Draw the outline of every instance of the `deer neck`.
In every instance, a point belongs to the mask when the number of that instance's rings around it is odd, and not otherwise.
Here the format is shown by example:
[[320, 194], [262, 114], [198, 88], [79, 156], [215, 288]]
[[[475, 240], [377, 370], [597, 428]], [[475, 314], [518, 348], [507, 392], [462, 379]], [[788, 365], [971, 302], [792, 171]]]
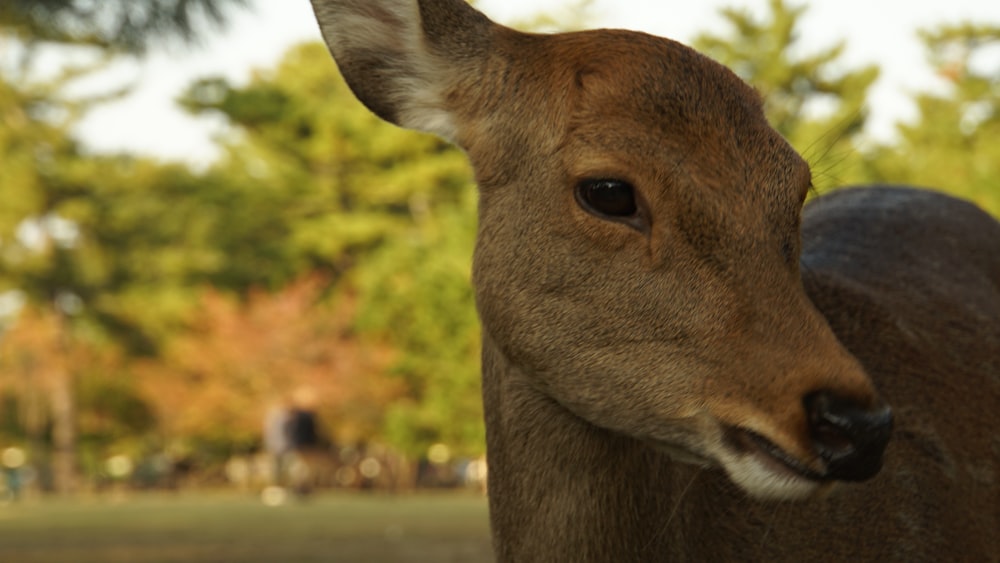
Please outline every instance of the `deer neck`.
[[534, 387], [525, 373], [509, 362], [484, 331], [483, 354], [483, 387], [490, 469], [489, 488], [491, 520], [498, 561], [652, 561], [668, 553], [680, 561], [686, 551], [704, 556], [711, 547], [711, 531], [731, 517], [724, 499], [739, 497], [721, 473], [672, 461], [669, 457], [640, 442], [587, 423]]

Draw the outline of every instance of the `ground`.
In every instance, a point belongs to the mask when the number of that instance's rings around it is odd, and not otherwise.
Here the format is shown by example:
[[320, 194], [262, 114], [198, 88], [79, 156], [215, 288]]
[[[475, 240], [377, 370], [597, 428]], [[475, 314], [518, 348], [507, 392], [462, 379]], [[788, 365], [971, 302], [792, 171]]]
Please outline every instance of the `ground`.
[[135, 495], [71, 501], [30, 501], [0, 506], [0, 561], [60, 563], [171, 562], [373, 562], [492, 562], [485, 497], [465, 494], [422, 494], [396, 497], [364, 495], [319, 495], [305, 502], [289, 502], [280, 506], [265, 506], [256, 495], [219, 494]]

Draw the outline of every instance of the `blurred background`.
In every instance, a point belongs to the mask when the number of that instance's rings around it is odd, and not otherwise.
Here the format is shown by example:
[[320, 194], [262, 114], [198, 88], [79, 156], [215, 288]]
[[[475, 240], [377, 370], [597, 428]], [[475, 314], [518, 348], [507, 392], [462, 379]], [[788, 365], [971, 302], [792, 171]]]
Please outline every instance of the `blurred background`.
[[[0, 7], [0, 561], [491, 560], [484, 490], [487, 466], [479, 391], [479, 332], [469, 283], [477, 198], [464, 155], [435, 138], [402, 131], [378, 121], [351, 97], [322, 43], [308, 3], [303, 0], [4, 0]], [[476, 5], [501, 22], [539, 31], [623, 26], [677, 38], [727, 65], [762, 92], [771, 122], [810, 161], [819, 193], [858, 182], [910, 183], [944, 190], [1000, 213], [1000, 2], [720, 0], [681, 3], [646, 0], [482, 1]]]

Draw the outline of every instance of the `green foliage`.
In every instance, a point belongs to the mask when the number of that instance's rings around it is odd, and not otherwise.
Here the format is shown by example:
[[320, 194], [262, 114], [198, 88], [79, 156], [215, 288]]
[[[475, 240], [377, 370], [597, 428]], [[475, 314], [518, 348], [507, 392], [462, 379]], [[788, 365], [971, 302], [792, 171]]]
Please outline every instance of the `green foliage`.
[[390, 371], [405, 384], [406, 398], [387, 406], [384, 437], [393, 445], [417, 456], [435, 442], [444, 442], [464, 453], [481, 453], [483, 446], [482, 413], [479, 400], [478, 329], [469, 279], [475, 226], [475, 192], [464, 155], [438, 138], [407, 132], [380, 121], [358, 103], [337, 73], [324, 44], [308, 43], [292, 49], [273, 72], [258, 73], [246, 87], [235, 87], [219, 79], [204, 79], [191, 86], [179, 101], [192, 112], [219, 112], [238, 128], [229, 140], [227, 157], [219, 166], [220, 173], [241, 178], [285, 199], [269, 212], [288, 228], [287, 255], [311, 268], [326, 268], [344, 282], [342, 290], [356, 293], [359, 300], [358, 330], [364, 337], [384, 342], [397, 351], [400, 359]]
[[0, 240], [12, 241], [22, 220], [27, 217], [41, 215], [59, 196], [46, 189], [48, 182], [59, 173], [65, 161], [76, 154], [76, 147], [66, 134], [73, 121], [69, 119], [72, 102], [60, 94], [68, 79], [64, 76], [46, 81], [28, 81], [24, 75], [6, 76], [0, 72], [0, 163], [0, 183], [4, 204], [0, 209]]
[[475, 233], [474, 191], [470, 188], [463, 205], [444, 210], [414, 226], [409, 233], [384, 245], [357, 271], [357, 283], [364, 293], [358, 326], [365, 332], [381, 335], [400, 350], [402, 358], [394, 368], [395, 376], [402, 378], [410, 396], [389, 406], [386, 433], [390, 442], [412, 454], [422, 456], [433, 443], [444, 442], [466, 455], [482, 453], [484, 442], [479, 371], [480, 334], [471, 283], [471, 256]]
[[45, 41], [68, 44], [82, 44], [140, 52], [144, 51], [154, 44], [177, 38], [187, 41], [193, 41], [206, 25], [221, 25], [224, 21], [227, 4], [244, 5], [246, 0], [115, 0], [99, 2], [76, 0], [5, 0], [0, 6], [0, 27], [26, 41]]
[[[115, 229], [144, 215], [149, 225], [160, 225], [159, 210], [146, 205], [125, 208], [115, 188], [136, 186], [111, 160], [84, 155], [68, 132], [77, 118], [96, 102], [115, 98], [121, 92], [109, 92], [86, 100], [65, 96], [66, 87], [76, 78], [104, 65], [117, 50], [138, 52], [169, 37], [194, 38], [196, 13], [218, 23], [222, 20], [221, 3], [243, 0], [160, 0], [96, 2], [81, 0], [8, 0], [0, 4], [0, 36], [6, 55], [0, 66], [0, 202], [0, 292], [17, 291], [29, 309], [47, 310], [62, 321], [57, 322], [53, 367], [47, 387], [53, 441], [52, 472], [56, 490], [71, 491], [76, 483], [78, 413], [74, 391], [74, 374], [82, 368], [67, 357], [77, 339], [95, 346], [111, 346], [116, 340], [135, 350], [152, 351], [153, 343], [146, 321], [171, 299], [155, 299], [176, 294], [173, 275], [164, 283], [158, 278], [148, 283], [157, 270], [177, 274], [188, 269], [186, 253], [169, 252], [177, 247], [166, 239], [170, 233], [154, 228], [137, 242], [120, 236], [136, 229]], [[94, 65], [67, 65], [52, 79], [40, 80], [33, 71], [39, 42], [96, 47], [104, 53]], [[149, 172], [151, 176], [170, 175], [172, 170]]]
[[135, 441], [137, 437], [143, 436], [156, 430], [157, 422], [154, 412], [149, 404], [136, 389], [133, 381], [121, 374], [109, 373], [92, 373], [80, 378], [80, 384], [77, 388], [77, 397], [80, 413], [80, 426], [81, 440], [88, 443], [95, 449], [105, 449], [111, 446]]
[[807, 56], [796, 55], [801, 19], [806, 10], [805, 6], [793, 6], [784, 0], [769, 0], [770, 13], [763, 21], [755, 19], [748, 10], [727, 7], [720, 12], [732, 28], [732, 35], [722, 36], [703, 34], [696, 38], [693, 46], [727, 66], [756, 88], [764, 99], [765, 111], [771, 123], [812, 164], [816, 188], [825, 189], [858, 179], [860, 158], [855, 145], [858, 136], [863, 130], [867, 117], [865, 103], [868, 90], [879, 75], [878, 67], [870, 66], [852, 71], [834, 70], [844, 50], [843, 42]]
[[325, 47], [317, 42], [293, 48], [273, 72], [258, 74], [246, 87], [236, 88], [219, 79], [202, 80], [192, 86], [180, 99], [181, 104], [193, 112], [221, 112], [237, 129], [227, 143], [228, 153], [217, 171], [275, 196], [266, 212], [279, 215], [281, 223], [289, 227], [289, 256], [303, 267], [318, 267], [340, 274], [350, 267], [358, 255], [400, 235], [408, 224], [437, 205], [457, 202], [468, 188], [469, 171], [462, 154], [439, 139], [407, 133], [378, 120], [358, 104], [335, 71]]
[[0, 395], [0, 441], [7, 443], [15, 443], [23, 441], [25, 437], [22, 421], [23, 417], [22, 410], [22, 402], [18, 396], [13, 393], [6, 391]]
[[921, 37], [927, 47], [930, 61], [948, 84], [942, 93], [923, 93], [916, 97], [919, 116], [916, 123], [899, 125], [900, 140], [896, 145], [883, 147], [870, 159], [870, 175], [877, 181], [909, 183], [936, 187], [972, 201], [1000, 217], [1000, 145], [996, 142], [1000, 135], [1000, 69], [995, 60], [981, 55], [1000, 46], [1000, 26], [961, 24], [922, 32]]
[[523, 21], [517, 21], [510, 24], [517, 29], [529, 29], [541, 32], [561, 32], [582, 30], [587, 27], [591, 19], [591, 13], [593, 9], [594, 0], [574, 0], [556, 8], [559, 11], [539, 13]]

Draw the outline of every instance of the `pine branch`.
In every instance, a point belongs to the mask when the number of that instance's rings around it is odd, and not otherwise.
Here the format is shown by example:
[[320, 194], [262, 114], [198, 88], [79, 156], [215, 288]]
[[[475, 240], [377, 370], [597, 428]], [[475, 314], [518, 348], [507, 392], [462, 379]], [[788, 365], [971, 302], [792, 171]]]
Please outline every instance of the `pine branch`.
[[154, 45], [179, 40], [184, 43], [194, 43], [207, 32], [224, 24], [229, 6], [241, 7], [247, 5], [247, 0], [106, 0], [99, 2], [80, 0], [5, 0], [0, 7], [0, 30], [5, 28], [25, 40], [91, 45], [141, 54]]

